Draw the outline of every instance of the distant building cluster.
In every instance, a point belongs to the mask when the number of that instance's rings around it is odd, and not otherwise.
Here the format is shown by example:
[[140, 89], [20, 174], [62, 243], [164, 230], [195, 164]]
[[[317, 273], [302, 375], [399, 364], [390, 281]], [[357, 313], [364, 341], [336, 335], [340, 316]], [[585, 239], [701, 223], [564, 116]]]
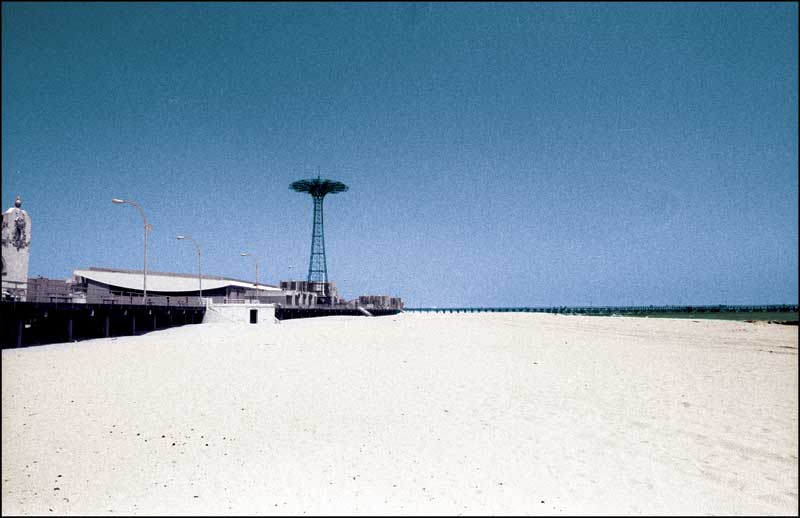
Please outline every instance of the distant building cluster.
[[[133, 270], [93, 267], [73, 271], [72, 279], [28, 278], [29, 247], [31, 240], [31, 219], [27, 212], [21, 209], [21, 201], [18, 196], [14, 206], [3, 213], [2, 226], [2, 299], [25, 302], [109, 304], [141, 304], [175, 306], [203, 306], [209, 304], [272, 304], [290, 308], [403, 309], [401, 298], [377, 295], [363, 295], [349, 301], [340, 297], [335, 283], [327, 281], [321, 223], [321, 205], [315, 208], [315, 237], [319, 231], [318, 256], [312, 253], [309, 280], [288, 280], [280, 282], [280, 287], [217, 276], [148, 271], [146, 277], [143, 270]], [[325, 187], [325, 193], [346, 190], [344, 184], [318, 179], [309, 181], [316, 201], [320, 201], [323, 195], [314, 189]], [[311, 275], [318, 261], [319, 276]]]
[[[403, 309], [403, 301], [398, 297], [375, 295], [362, 295], [350, 301], [340, 298], [335, 283], [331, 282], [326, 283], [291, 280], [281, 282], [279, 287], [222, 277], [203, 275], [203, 299], [214, 304], [258, 303], [302, 308], [329, 307], [379, 309]], [[27, 302], [60, 302], [102, 304], [143, 304], [142, 271], [91, 267], [83, 270], [74, 270], [72, 279], [62, 280], [40, 277], [27, 279]], [[148, 305], [197, 306], [205, 303], [198, 295], [198, 276], [180, 273], [148, 272]]]

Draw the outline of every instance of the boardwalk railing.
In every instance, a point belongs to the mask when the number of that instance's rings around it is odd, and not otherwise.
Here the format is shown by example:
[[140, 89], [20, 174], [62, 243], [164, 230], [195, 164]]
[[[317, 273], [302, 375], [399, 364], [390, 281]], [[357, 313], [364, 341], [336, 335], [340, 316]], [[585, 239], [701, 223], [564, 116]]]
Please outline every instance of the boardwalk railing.
[[198, 296], [148, 296], [146, 301], [140, 294], [129, 293], [125, 292], [112, 292], [108, 293], [98, 294], [89, 293], [86, 297], [86, 303], [93, 304], [137, 305], [159, 306], [200, 307], [204, 307], [206, 302]]

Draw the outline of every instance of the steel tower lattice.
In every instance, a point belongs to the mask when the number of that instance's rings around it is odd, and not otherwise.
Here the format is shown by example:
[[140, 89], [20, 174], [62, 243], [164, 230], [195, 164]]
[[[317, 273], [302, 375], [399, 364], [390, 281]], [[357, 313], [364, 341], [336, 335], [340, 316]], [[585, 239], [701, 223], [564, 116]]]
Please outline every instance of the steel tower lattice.
[[311, 252], [307, 282], [327, 283], [327, 272], [324, 237], [323, 200], [326, 195], [341, 192], [348, 191], [348, 186], [340, 182], [325, 179], [318, 178], [295, 181], [289, 187], [296, 192], [309, 193], [313, 197], [314, 207]]

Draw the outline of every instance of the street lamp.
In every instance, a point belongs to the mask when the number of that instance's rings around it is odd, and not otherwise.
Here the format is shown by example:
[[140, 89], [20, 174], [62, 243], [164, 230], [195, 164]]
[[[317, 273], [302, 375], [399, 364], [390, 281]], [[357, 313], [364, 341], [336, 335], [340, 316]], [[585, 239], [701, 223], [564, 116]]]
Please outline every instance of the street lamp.
[[192, 241], [197, 251], [198, 257], [198, 267], [199, 289], [199, 296], [202, 301], [202, 281], [201, 258], [201, 250], [197, 242], [190, 236], [177, 235], [176, 238], [178, 240], [183, 240], [188, 239]]
[[258, 284], [259, 272], [258, 274], [260, 260], [256, 258], [253, 254], [244, 252], [240, 252], [240, 256], [248, 256], [252, 258], [254, 260], [255, 264], [256, 280], [255, 285], [257, 288]]
[[146, 289], [147, 273], [147, 235], [152, 229], [152, 225], [148, 224], [144, 211], [139, 204], [132, 200], [126, 200], [114, 198], [111, 203], [118, 204], [124, 204], [126, 203], [132, 205], [138, 209], [144, 220], [144, 257], [143, 280], [143, 299], [145, 304], [147, 304], [147, 293]]

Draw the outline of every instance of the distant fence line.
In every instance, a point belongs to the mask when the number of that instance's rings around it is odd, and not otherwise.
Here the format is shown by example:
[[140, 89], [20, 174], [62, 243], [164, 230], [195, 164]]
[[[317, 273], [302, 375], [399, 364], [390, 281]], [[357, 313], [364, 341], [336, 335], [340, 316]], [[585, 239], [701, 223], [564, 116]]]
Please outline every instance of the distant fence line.
[[173, 296], [149, 295], [145, 298], [140, 294], [121, 292], [95, 293], [82, 294], [29, 292], [26, 301], [36, 303], [74, 303], [93, 304], [126, 305], [169, 306], [192, 307], [198, 308], [205, 306], [205, 302], [198, 296]]
[[793, 305], [685, 305], [663, 306], [618, 306], [596, 307], [570, 307], [566, 306], [550, 307], [432, 307], [404, 308], [405, 312], [448, 313], [514, 312], [540, 313], [603, 315], [621, 315], [659, 313], [741, 313], [764, 312], [798, 313], [798, 304]]

